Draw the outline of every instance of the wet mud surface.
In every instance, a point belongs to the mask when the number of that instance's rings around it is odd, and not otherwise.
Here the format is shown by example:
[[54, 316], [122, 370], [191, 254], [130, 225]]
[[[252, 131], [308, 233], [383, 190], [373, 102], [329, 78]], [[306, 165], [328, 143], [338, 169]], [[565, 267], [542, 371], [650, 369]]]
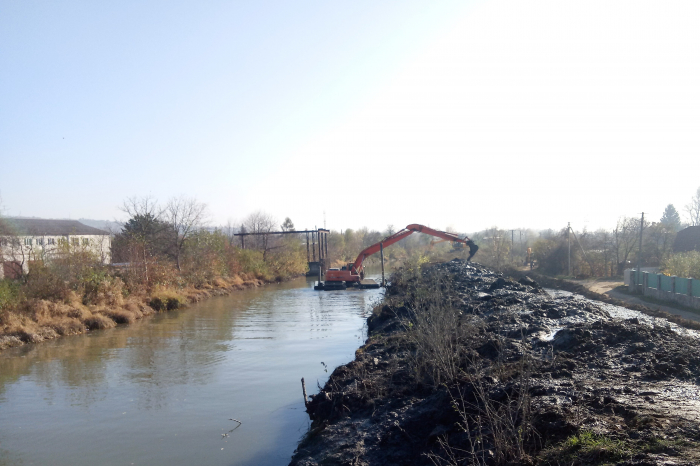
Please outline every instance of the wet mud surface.
[[658, 318], [568, 293], [549, 293], [527, 276], [514, 281], [477, 264], [457, 260], [424, 268], [421, 272], [397, 272], [384, 298], [368, 321], [369, 337], [352, 363], [336, 368], [328, 382], [306, 407], [313, 424], [294, 455], [291, 465], [430, 465], [434, 464], [649, 465], [700, 465], [700, 333]]

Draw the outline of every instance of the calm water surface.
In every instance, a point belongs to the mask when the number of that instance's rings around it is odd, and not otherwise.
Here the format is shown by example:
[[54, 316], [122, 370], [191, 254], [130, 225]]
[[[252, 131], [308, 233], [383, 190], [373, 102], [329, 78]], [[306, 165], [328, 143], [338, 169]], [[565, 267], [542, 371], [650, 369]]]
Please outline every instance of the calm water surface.
[[184, 310], [162, 314], [132, 325], [0, 352], [0, 465], [287, 465], [300, 437], [306, 432], [309, 422], [303, 407], [300, 378], [305, 377], [309, 393], [316, 393], [335, 366], [351, 361], [365, 337], [364, 323], [373, 303], [379, 299], [381, 290], [314, 292], [311, 281], [301, 279], [288, 283], [239, 292], [229, 297], [213, 298]]

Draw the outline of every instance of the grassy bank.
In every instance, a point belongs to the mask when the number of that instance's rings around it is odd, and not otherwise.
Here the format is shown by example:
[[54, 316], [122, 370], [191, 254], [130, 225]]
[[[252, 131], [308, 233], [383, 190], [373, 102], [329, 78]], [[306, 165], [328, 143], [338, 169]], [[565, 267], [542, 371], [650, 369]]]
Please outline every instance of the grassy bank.
[[210, 296], [228, 294], [236, 290], [259, 286], [266, 283], [283, 281], [303, 274], [307, 268], [305, 252], [297, 242], [290, 241], [273, 251], [243, 250], [230, 245], [226, 238], [216, 233], [204, 232], [193, 240], [193, 246], [185, 251], [179, 269], [170, 257], [154, 255], [146, 258], [135, 256], [128, 266], [118, 268], [101, 264], [97, 257], [83, 251], [69, 251], [59, 260], [33, 263], [29, 272], [16, 280], [0, 280], [0, 349], [43, 341], [65, 335], [73, 335], [130, 323], [152, 314], [182, 307]]
[[4, 309], [0, 317], [0, 350], [28, 343], [34, 343], [67, 335], [73, 335], [85, 333], [91, 330], [111, 328], [119, 324], [128, 324], [155, 313], [176, 309], [212, 296], [229, 294], [233, 291], [263, 285], [265, 281], [245, 276], [219, 277], [209, 284], [198, 287], [187, 286], [179, 288], [156, 287], [152, 290], [125, 296], [121, 289], [123, 285], [119, 279], [115, 279], [110, 286], [104, 286], [98, 299], [91, 303], [85, 304], [78, 293], [71, 291], [63, 300], [35, 299], [25, 299], [16, 304], [10, 309]]

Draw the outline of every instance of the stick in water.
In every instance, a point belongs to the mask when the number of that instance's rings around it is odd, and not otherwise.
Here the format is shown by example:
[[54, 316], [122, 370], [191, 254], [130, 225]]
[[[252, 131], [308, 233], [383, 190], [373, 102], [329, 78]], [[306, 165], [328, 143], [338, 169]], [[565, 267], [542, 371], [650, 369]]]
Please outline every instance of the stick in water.
[[302, 376], [301, 381], [303, 393], [305, 407], [306, 406], [308, 405], [308, 399], [305, 384], [304, 378]]

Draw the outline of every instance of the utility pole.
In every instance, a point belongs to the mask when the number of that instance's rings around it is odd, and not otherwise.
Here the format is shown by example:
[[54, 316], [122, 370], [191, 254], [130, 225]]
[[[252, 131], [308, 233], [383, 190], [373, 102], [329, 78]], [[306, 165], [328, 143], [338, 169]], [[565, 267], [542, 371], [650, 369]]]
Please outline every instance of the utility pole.
[[568, 222], [567, 229], [567, 234], [568, 254], [568, 275], [570, 278], [571, 274], [571, 255], [570, 230], [571, 232], [570, 222]]
[[644, 212], [642, 212], [641, 215], [640, 231], [639, 244], [639, 251], [637, 265], [637, 284], [641, 281], [641, 280], [642, 252], [643, 229], [644, 225]]
[[382, 277], [381, 286], [386, 288], [386, 284], [384, 272], [384, 258], [383, 247], [383, 243], [380, 243], [381, 266], [382, 273]]
[[522, 256], [523, 252], [522, 235], [522, 231], [520, 230], [519, 230], [520, 240], [520, 253]]

